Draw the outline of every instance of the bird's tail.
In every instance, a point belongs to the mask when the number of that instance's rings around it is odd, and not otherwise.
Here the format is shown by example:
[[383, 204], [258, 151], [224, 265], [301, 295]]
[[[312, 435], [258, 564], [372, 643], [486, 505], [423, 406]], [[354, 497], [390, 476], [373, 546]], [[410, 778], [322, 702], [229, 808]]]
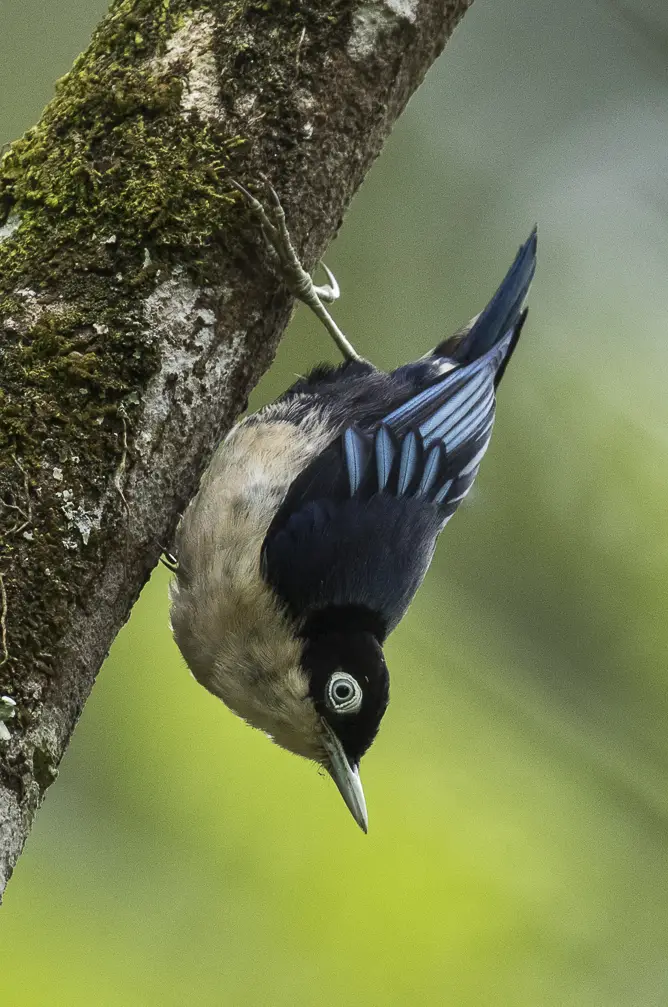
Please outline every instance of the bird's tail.
[[462, 330], [440, 344], [433, 351], [434, 355], [447, 356], [463, 365], [469, 364], [481, 357], [511, 332], [513, 336], [497, 372], [495, 384], [499, 382], [516, 344], [527, 313], [524, 304], [536, 269], [537, 229], [535, 226], [530, 236], [521, 247], [510, 269], [485, 309]]

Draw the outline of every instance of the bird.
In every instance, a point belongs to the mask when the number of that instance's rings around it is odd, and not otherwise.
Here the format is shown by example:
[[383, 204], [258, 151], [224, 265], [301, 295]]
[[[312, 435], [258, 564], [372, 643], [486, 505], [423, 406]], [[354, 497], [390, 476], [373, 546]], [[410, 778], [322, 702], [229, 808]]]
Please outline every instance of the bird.
[[471, 488], [489, 444], [495, 417], [496, 392], [527, 318], [526, 300], [536, 267], [537, 229], [533, 230], [483, 312], [419, 359], [385, 373], [360, 356], [324, 306], [339, 297], [338, 283], [323, 263], [328, 282], [318, 287], [298, 260], [279, 197], [266, 179], [264, 203], [236, 181], [234, 185], [260, 226], [272, 263], [291, 294], [312, 308], [345, 358], [339, 365], [319, 364], [272, 403], [239, 421], [221, 442], [176, 530], [170, 616], [174, 638], [195, 679], [238, 715], [282, 747], [319, 764], [329, 773], [357, 824], [367, 833], [368, 815], [358, 767], [377, 734], [389, 700], [389, 673], [382, 648], [403, 617], [430, 566], [437, 538]]

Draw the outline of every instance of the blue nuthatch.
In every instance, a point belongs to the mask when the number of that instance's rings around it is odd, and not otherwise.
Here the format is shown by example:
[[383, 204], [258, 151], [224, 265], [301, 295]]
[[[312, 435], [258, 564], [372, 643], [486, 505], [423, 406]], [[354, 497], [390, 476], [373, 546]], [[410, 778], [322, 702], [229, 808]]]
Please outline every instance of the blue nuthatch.
[[237, 185], [258, 219], [274, 262], [291, 292], [315, 311], [346, 358], [340, 366], [318, 366], [274, 402], [237, 424], [218, 447], [198, 492], [183, 514], [176, 537], [177, 573], [171, 589], [171, 621], [176, 642], [196, 679], [251, 725], [267, 733], [276, 743], [327, 768], [360, 828], [367, 831], [367, 813], [359, 773], [360, 760], [376, 736], [389, 699], [389, 679], [382, 645], [403, 617], [431, 562], [437, 537], [473, 484], [493, 430], [496, 389], [517, 343], [527, 312], [524, 305], [535, 270], [537, 237], [535, 228], [486, 308], [467, 325], [419, 360], [385, 374], [357, 355], [324, 306], [339, 296], [335, 279], [327, 269], [328, 284], [316, 288], [293, 249], [278, 196], [270, 186], [267, 208]]

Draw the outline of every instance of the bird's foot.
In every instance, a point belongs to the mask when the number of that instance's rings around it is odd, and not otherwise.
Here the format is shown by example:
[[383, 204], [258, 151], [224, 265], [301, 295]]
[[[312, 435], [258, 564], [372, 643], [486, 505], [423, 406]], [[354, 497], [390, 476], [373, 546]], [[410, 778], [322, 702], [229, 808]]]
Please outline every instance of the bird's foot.
[[362, 359], [336, 324], [324, 305], [332, 303], [340, 297], [340, 288], [333, 274], [325, 264], [321, 265], [327, 277], [327, 284], [317, 286], [302, 265], [292, 243], [283, 208], [277, 193], [269, 181], [263, 178], [269, 199], [266, 207], [242, 185], [236, 181], [232, 182], [246, 200], [250, 208], [259, 220], [269, 253], [276, 270], [292, 295], [308, 306], [322, 322], [345, 358], [349, 360], [358, 360]]
[[173, 573], [178, 573], [179, 569], [179, 564], [176, 556], [166, 549], [165, 548], [159, 558], [161, 564]]

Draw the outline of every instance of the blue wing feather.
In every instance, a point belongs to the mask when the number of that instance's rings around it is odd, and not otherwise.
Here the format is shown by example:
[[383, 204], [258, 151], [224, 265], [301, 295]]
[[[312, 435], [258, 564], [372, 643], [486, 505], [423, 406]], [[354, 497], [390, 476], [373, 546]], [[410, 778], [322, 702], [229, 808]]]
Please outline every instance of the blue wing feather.
[[414, 430], [410, 430], [403, 439], [397, 487], [397, 496], [402, 496], [406, 494], [416, 472], [419, 461], [421, 445]]
[[[364, 444], [363, 434], [356, 428], [349, 428], [344, 435], [344, 458], [352, 495], [368, 497], [377, 492], [392, 492], [398, 497], [417, 496], [440, 509], [443, 522], [449, 518], [470, 488], [491, 435], [495, 409], [495, 374], [515, 335], [511, 332], [480, 359], [449, 373], [428, 390], [429, 396], [421, 393], [387, 415], [371, 434], [374, 440], [373, 450], [363, 455], [360, 445]], [[408, 415], [412, 421], [409, 429], [405, 428]]]
[[385, 489], [396, 453], [395, 445], [388, 429], [385, 425], [381, 425], [376, 436], [375, 445], [375, 450], [378, 486], [381, 491]]
[[451, 487], [452, 487], [454, 480], [450, 479], [451, 480], [446, 481], [443, 485], [434, 496], [434, 503], [438, 505], [443, 504]]
[[[398, 622], [427, 569], [438, 533], [470, 489], [490, 440], [495, 414], [495, 390], [516, 344], [527, 312], [522, 308], [535, 268], [536, 239], [535, 232], [521, 250], [494, 297], [462, 338], [444, 343], [431, 356], [384, 376], [368, 367], [343, 366], [339, 372], [323, 371], [322, 408], [338, 418], [340, 434], [295, 478], [264, 539], [263, 573], [295, 617], [302, 618], [309, 608], [355, 604], [380, 613], [388, 631]], [[445, 374], [437, 362], [441, 356], [450, 364]], [[317, 380], [310, 395], [319, 396]]]
[[356, 428], [350, 426], [343, 435], [343, 441], [346, 467], [350, 489], [351, 496], [357, 492], [366, 466], [367, 454], [365, 441]]
[[439, 469], [441, 465], [441, 449], [439, 444], [435, 444], [427, 454], [420, 481], [415, 496], [427, 496], [432, 488], [439, 473]]
[[494, 413], [495, 405], [494, 387], [490, 387], [485, 390], [486, 394], [475, 401], [466, 415], [461, 418], [457, 424], [450, 428], [444, 438], [449, 451], [453, 453], [468, 440], [474, 438], [488, 424]]

